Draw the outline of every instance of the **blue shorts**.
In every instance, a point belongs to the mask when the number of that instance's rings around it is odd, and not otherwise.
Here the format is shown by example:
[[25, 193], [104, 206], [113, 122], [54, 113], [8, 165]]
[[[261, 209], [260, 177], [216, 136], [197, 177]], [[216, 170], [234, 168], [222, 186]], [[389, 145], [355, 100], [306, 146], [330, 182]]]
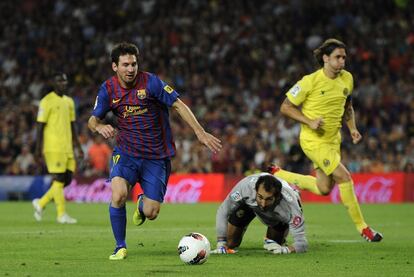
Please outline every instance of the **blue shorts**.
[[145, 196], [156, 201], [163, 202], [167, 187], [168, 180], [171, 172], [171, 162], [169, 158], [163, 159], [147, 159], [130, 156], [122, 152], [115, 148], [112, 155], [111, 164], [110, 179], [117, 176], [121, 177], [127, 180], [130, 185], [133, 186], [138, 182], [139, 182], [143, 191]]

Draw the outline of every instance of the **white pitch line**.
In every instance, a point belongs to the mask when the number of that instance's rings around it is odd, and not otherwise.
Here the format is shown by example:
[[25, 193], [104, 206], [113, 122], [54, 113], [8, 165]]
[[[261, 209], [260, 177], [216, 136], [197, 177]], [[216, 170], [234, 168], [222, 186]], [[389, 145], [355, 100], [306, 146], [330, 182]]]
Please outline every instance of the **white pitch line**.
[[361, 240], [328, 240], [328, 242], [337, 243], [361, 243], [365, 241]]

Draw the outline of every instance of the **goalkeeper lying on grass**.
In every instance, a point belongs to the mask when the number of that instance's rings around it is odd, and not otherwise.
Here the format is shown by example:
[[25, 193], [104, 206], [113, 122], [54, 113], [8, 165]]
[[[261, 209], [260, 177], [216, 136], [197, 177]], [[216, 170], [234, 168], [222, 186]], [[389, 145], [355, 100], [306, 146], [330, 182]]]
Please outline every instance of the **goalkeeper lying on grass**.
[[[304, 221], [299, 194], [289, 186], [288, 183], [267, 173], [257, 173], [244, 178], [235, 186], [218, 209], [216, 218], [217, 248], [210, 253], [215, 254], [232, 254], [237, 252], [236, 248], [240, 245], [244, 234], [249, 224], [256, 215], [262, 223], [268, 226], [266, 237], [264, 240], [264, 248], [274, 254], [285, 254], [305, 252], [308, 244], [305, 235]], [[294, 240], [293, 244], [288, 246], [285, 242], [289, 231], [291, 232]]]

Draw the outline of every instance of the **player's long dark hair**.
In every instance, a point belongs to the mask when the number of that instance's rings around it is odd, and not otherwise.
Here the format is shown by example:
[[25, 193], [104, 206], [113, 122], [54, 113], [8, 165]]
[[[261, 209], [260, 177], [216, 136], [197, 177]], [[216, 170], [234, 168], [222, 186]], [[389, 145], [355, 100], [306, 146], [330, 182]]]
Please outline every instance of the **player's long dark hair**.
[[346, 50], [346, 45], [341, 41], [333, 38], [329, 38], [323, 42], [323, 44], [313, 51], [314, 56], [317, 61], [319, 65], [323, 67], [324, 64], [323, 57], [325, 54], [329, 56], [336, 48], [341, 48]]
[[122, 42], [114, 46], [111, 52], [111, 58], [112, 62], [117, 64], [118, 66], [119, 58], [120, 56], [129, 54], [131, 55], [135, 55], [138, 62], [139, 51], [136, 45], [126, 42]]
[[261, 184], [263, 186], [265, 190], [265, 191], [269, 192], [274, 191], [274, 195], [277, 196], [281, 194], [281, 190], [282, 186], [281, 182], [276, 178], [273, 176], [269, 174], [267, 174], [259, 177], [255, 185], [256, 192]]

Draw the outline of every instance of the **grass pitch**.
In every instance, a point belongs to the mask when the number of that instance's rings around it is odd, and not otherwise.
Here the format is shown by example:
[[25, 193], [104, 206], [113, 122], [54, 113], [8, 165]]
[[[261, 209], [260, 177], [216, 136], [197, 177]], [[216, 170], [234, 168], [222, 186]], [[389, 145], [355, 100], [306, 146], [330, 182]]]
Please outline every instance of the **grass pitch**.
[[218, 204], [163, 204], [159, 218], [155, 221], [148, 221], [138, 228], [132, 224], [133, 203], [128, 203], [128, 227], [127, 231], [128, 259], [121, 261], [109, 261], [108, 257], [113, 250], [114, 242], [109, 222], [108, 204], [68, 204], [68, 212], [80, 222], [74, 225], [60, 225], [55, 222], [56, 211], [53, 204], [48, 205], [43, 222], [35, 222], [31, 202], [1, 202], [0, 207], [0, 276], [250, 276], [414, 276], [414, 204], [380, 205], [363, 205], [362, 209], [367, 220], [372, 227], [382, 232], [385, 239], [379, 243], [367, 243], [359, 236], [342, 205], [314, 204], [304, 203], [307, 236], [309, 243], [308, 253], [278, 256], [267, 253], [262, 248], [262, 240], [266, 229], [258, 220], [254, 220], [249, 227], [238, 253], [234, 255], [212, 255], [205, 264], [198, 266], [185, 265], [180, 261], [176, 250], [178, 242], [183, 235], [193, 231], [205, 234], [215, 248], [215, 215]]

